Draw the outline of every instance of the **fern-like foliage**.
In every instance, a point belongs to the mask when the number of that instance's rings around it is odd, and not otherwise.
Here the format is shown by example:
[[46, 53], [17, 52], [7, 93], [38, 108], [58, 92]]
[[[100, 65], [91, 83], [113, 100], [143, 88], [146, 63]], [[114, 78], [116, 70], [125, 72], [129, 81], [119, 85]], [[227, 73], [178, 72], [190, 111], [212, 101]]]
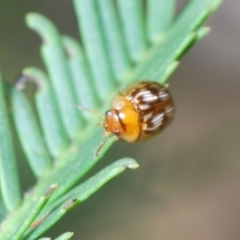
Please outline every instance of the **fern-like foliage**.
[[[59, 220], [66, 212], [86, 199], [109, 180], [128, 168], [137, 168], [137, 164], [133, 159], [127, 158], [118, 160], [78, 186], [72, 187], [104, 154], [114, 141], [110, 138], [98, 156], [94, 157], [94, 152], [102, 141], [102, 129], [96, 126], [96, 117], [87, 113], [79, 111], [73, 106], [77, 103], [92, 109], [107, 109], [110, 99], [118, 89], [131, 82], [142, 79], [152, 80], [164, 83], [177, 66], [179, 58], [189, 47], [208, 33], [209, 29], [205, 27], [199, 27], [203, 22], [220, 4], [220, 0], [189, 0], [178, 16], [174, 17], [175, 0], [150, 0], [145, 2], [138, 0], [73, 0], [74, 7], [82, 44], [68, 36], [62, 36], [50, 20], [37, 13], [31, 13], [27, 15], [26, 20], [28, 27], [35, 31], [41, 36], [42, 42], [40, 49], [41, 56], [46, 68], [45, 72], [35, 67], [28, 67], [24, 69], [15, 87], [10, 88], [10, 95], [12, 107], [12, 116], [27, 161], [38, 181], [31, 191], [23, 197], [20, 189], [10, 131], [4, 98], [3, 84], [0, 80], [0, 182], [1, 186], [0, 215], [2, 222], [0, 228], [0, 240], [36, 239]], [[24, 86], [26, 81], [32, 81], [36, 84], [35, 103], [38, 116], [35, 115], [28, 101], [21, 90]], [[73, 233], [64, 233], [56, 239], [70, 239]]]

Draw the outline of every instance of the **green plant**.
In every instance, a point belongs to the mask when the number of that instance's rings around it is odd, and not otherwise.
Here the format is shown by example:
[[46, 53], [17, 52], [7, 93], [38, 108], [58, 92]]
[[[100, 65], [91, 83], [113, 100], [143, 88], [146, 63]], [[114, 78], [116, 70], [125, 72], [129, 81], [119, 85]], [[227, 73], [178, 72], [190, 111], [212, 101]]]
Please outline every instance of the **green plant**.
[[[13, 109], [12, 117], [28, 162], [34, 174], [39, 179], [32, 191], [23, 197], [21, 195], [13, 148], [1, 81], [0, 90], [0, 173], [1, 192], [0, 215], [2, 220], [0, 239], [36, 239], [56, 222], [70, 209], [86, 199], [109, 180], [128, 168], [135, 168], [139, 165], [132, 158], [126, 158], [118, 160], [78, 186], [72, 187], [104, 154], [113, 142], [113, 138], [108, 139], [107, 143], [96, 158], [93, 153], [102, 141], [102, 129], [96, 126], [96, 117], [77, 110], [73, 106], [78, 103], [93, 109], [99, 108], [106, 109], [110, 101], [109, 96], [114, 94], [120, 88], [131, 82], [141, 79], [149, 79], [164, 83], [178, 65], [178, 60], [191, 45], [203, 37], [209, 32], [209, 28], [199, 26], [216, 8], [220, 4], [220, 0], [191, 0], [176, 18], [173, 17], [175, 0], [147, 0], [147, 7], [146, 20], [143, 16], [143, 8], [140, 1], [117, 0], [115, 6], [112, 0], [73, 0], [83, 46], [69, 36], [61, 36], [53, 24], [40, 14], [32, 13], [28, 14], [26, 20], [28, 26], [39, 34], [42, 40], [41, 55], [46, 68], [47, 74], [41, 70], [34, 67], [29, 67], [23, 70], [22, 76], [15, 88], [9, 86], [6, 92], [10, 96]], [[21, 89], [27, 80], [33, 81], [38, 87], [35, 97], [35, 102], [41, 129], [29, 104]], [[69, 239], [73, 234], [66, 233], [57, 239]]]

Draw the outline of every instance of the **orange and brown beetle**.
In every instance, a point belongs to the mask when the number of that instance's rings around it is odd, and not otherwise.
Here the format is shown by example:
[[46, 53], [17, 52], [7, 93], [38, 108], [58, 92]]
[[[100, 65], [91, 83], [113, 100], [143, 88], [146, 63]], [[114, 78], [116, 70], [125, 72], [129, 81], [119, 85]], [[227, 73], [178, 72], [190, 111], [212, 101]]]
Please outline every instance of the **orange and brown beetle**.
[[[105, 130], [105, 134], [108, 136], [112, 134], [116, 136], [116, 139], [122, 139], [127, 142], [133, 142], [143, 141], [159, 133], [172, 122], [174, 115], [174, 107], [173, 100], [169, 92], [167, 87], [156, 82], [148, 81], [140, 81], [129, 85], [120, 91], [113, 99], [111, 103], [110, 110], [108, 110], [103, 118], [103, 126]], [[105, 142], [103, 142], [96, 152], [97, 155]], [[78, 107], [81, 109], [88, 110], [80, 106]]]

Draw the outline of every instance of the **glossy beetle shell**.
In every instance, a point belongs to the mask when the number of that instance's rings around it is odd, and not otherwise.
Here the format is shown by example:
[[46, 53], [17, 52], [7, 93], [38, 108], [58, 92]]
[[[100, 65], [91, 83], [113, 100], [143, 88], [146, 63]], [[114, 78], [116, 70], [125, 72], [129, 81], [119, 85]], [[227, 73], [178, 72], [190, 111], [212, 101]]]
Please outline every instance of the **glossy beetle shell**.
[[103, 124], [107, 135], [114, 134], [118, 138], [120, 138], [128, 142], [134, 142], [146, 140], [160, 132], [171, 123], [174, 116], [174, 107], [173, 100], [169, 92], [167, 87], [156, 82], [146, 81], [141, 81], [129, 85], [118, 93], [113, 99], [111, 105], [111, 109], [106, 112], [105, 118]]

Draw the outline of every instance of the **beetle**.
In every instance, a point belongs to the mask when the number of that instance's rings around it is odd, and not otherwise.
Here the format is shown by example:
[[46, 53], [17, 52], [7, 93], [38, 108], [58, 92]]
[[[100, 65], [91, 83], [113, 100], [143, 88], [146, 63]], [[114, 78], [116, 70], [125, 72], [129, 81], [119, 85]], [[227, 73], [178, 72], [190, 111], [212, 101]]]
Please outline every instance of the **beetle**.
[[[174, 116], [175, 110], [173, 99], [166, 85], [159, 84], [158, 82], [143, 80], [145, 81], [139, 81], [131, 84], [119, 91], [113, 99], [110, 105], [110, 109], [106, 111], [102, 124], [106, 136], [114, 135], [116, 140], [121, 139], [127, 142], [133, 143], [136, 142], [144, 141], [158, 134], [172, 122]], [[106, 141], [106, 139], [99, 147], [96, 152], [96, 157]], [[78, 105], [78, 108], [92, 112], [92, 111]]]

